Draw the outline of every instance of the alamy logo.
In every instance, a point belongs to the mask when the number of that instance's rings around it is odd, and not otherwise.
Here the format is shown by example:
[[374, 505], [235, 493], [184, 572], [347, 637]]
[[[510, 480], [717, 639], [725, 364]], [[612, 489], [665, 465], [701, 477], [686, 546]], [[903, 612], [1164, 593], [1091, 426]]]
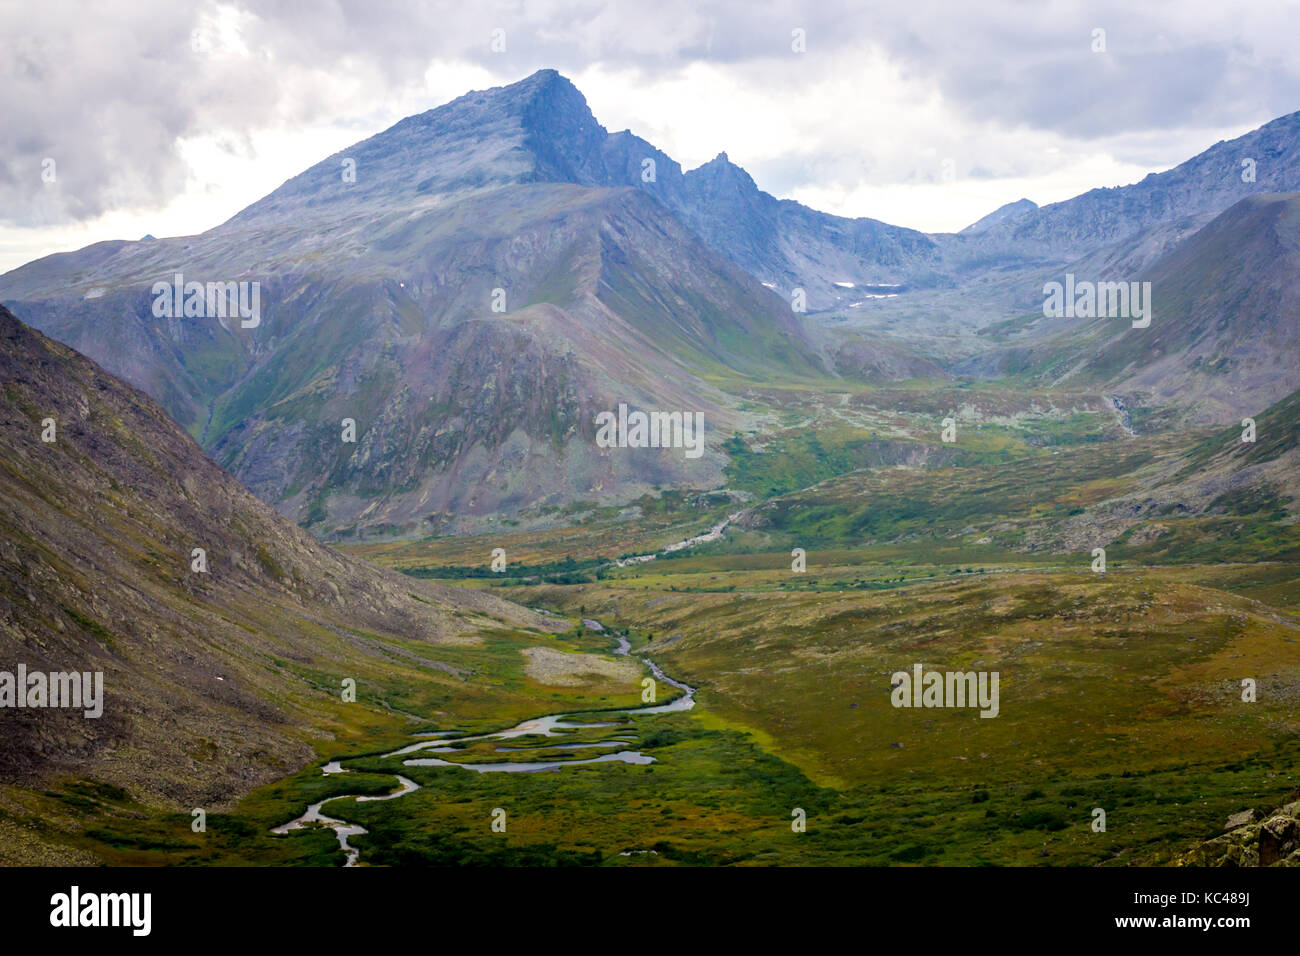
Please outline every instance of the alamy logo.
[[50, 924], [54, 927], [130, 927], [136, 937], [148, 936], [151, 931], [151, 893], [81, 893], [78, 886], [73, 885], [68, 893], [56, 893], [51, 898]]
[[618, 412], [604, 411], [597, 414], [595, 420], [597, 426], [596, 443], [600, 448], [684, 448], [686, 458], [695, 459], [703, 455], [704, 423], [702, 412], [645, 412], [638, 410], [629, 411], [626, 403], [619, 403]]
[[1066, 274], [1065, 283], [1049, 282], [1043, 286], [1044, 301], [1043, 316], [1050, 318], [1132, 318], [1132, 327], [1142, 329], [1149, 327], [1152, 317], [1151, 282], [1093, 282], [1088, 280], [1076, 281], [1074, 274]]
[[59, 708], [82, 709], [86, 718], [99, 718], [103, 712], [103, 672], [56, 672], [47, 674], [39, 671], [28, 671], [25, 664], [19, 664], [16, 673], [0, 670], [0, 708]]
[[896, 708], [919, 708], [944, 707], [953, 708], [980, 707], [982, 718], [993, 718], [999, 714], [999, 672], [954, 672], [924, 671], [920, 663], [914, 665], [912, 674], [902, 670], [891, 675], [891, 703]]
[[152, 311], [154, 316], [160, 318], [216, 318], [221, 319], [239, 317], [242, 328], [256, 328], [260, 323], [260, 283], [256, 281], [218, 282], [185, 282], [183, 273], [175, 273], [172, 283], [161, 281], [154, 283], [151, 291], [154, 296]]

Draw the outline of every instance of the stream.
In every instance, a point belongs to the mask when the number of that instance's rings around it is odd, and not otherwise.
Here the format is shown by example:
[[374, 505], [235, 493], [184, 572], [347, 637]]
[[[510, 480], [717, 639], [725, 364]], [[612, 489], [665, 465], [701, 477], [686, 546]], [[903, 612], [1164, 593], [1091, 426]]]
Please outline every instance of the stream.
[[722, 521], [703, 533], [669, 545], [656, 552], [640, 555], [636, 555], [613, 562], [614, 566], [621, 568], [652, 561], [661, 556], [666, 555], [698, 545], [720, 540], [730, 524], [745, 514], [747, 509], [743, 509], [730, 515]]
[[[427, 732], [412, 735], [417, 741], [382, 756], [386, 758], [403, 758], [403, 766], [446, 766], [481, 773], [525, 773], [559, 771], [565, 767], [614, 762], [642, 765], [656, 762], [653, 757], [634, 750], [622, 749], [615, 752], [564, 760], [554, 759], [534, 762], [505, 760], [499, 762], [459, 763], [430, 755], [455, 752], [465, 743], [481, 741], [511, 741], [525, 737], [554, 737], [579, 729], [621, 727], [624, 732], [599, 741], [558, 744], [551, 748], [578, 751], [608, 749], [624, 746], [632, 741], [625, 730], [630, 726], [628, 716], [686, 711], [694, 707], [695, 689], [668, 676], [650, 658], [641, 658], [656, 680], [682, 691], [682, 695], [665, 704], [654, 704], [600, 713], [600, 718], [623, 717], [619, 719], [575, 720], [573, 714], [561, 713], [529, 718], [508, 729], [463, 737], [459, 731]], [[404, 776], [394, 774], [399, 788], [388, 794], [375, 796], [348, 794], [331, 797], [309, 806], [301, 816], [272, 829], [272, 833], [282, 835], [311, 826], [326, 826], [334, 830], [346, 858], [345, 867], [358, 865], [361, 852], [349, 843], [349, 838], [367, 833], [364, 827], [324, 815], [324, 804], [341, 801], [380, 802], [399, 798], [419, 789], [419, 785]], [[630, 644], [625, 637], [608, 632], [600, 622], [583, 618], [583, 623], [589, 630], [615, 637], [617, 645], [612, 653], [623, 656], [630, 655]], [[333, 760], [321, 768], [324, 775], [348, 773], [339, 760]], [[525, 747], [495, 746], [493, 751], [503, 754], [530, 749]]]

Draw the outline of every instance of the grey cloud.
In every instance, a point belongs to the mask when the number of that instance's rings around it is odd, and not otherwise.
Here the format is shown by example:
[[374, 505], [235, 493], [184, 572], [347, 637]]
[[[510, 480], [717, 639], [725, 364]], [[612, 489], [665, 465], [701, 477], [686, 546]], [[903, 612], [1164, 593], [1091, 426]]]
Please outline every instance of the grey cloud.
[[[195, 54], [191, 34], [221, 12], [206, 0], [136, 0], [128, 6], [47, 0], [43, 4], [0, 7], [0, 29], [9, 40], [7, 56], [0, 60], [0, 97], [10, 148], [0, 160], [0, 217], [19, 226], [82, 220], [114, 208], [161, 204], [184, 188], [187, 173], [176, 138], [214, 132], [238, 143], [253, 129], [316, 121], [345, 122], [395, 90], [419, 88], [430, 62], [474, 62], [506, 83], [546, 65], [572, 74], [596, 64], [641, 71], [648, 79], [675, 73], [697, 60], [735, 64], [751, 82], [768, 85], [774, 95], [800, 95], [800, 74], [789, 67], [791, 29], [808, 30], [806, 82], [829, 71], [850, 75], [865, 55], [880, 50], [909, 75], [926, 80], [973, 120], [1046, 130], [1080, 141], [1142, 131], [1221, 128], [1261, 122], [1300, 106], [1300, 68], [1285, 46], [1300, 32], [1295, 11], [1242, 6], [1234, 21], [1215, 4], [1132, 8], [1130, 3], [960, 5], [923, 0], [903, 4], [659, 1], [621, 4], [574, 0], [480, 3], [335, 0], [331, 3], [239, 2], [249, 57]], [[827, 155], [819, 166], [846, 178], [861, 160]], [[1107, 29], [1107, 54], [1088, 51], [1093, 26]], [[506, 30], [506, 54], [491, 53], [489, 35], [497, 27]], [[48, 156], [57, 162], [57, 182], [41, 182], [41, 161]], [[342, 107], [328, 91], [351, 81], [353, 93]], [[798, 169], [786, 168], [771, 188], [801, 179]]]
[[[1234, 6], [1236, 20], [1226, 20], [1222, 4], [1063, 3], [986, 6], [963, 12], [929, 0], [918, 0], [877, 13], [869, 30], [893, 56], [921, 75], [933, 78], [945, 96], [976, 118], [1029, 126], [1079, 138], [1151, 129], [1210, 128], [1267, 120], [1300, 107], [1300, 69], [1284, 50], [1300, 29], [1300, 9], [1248, 4]], [[1256, 30], [1264, 39], [1255, 44], [1225, 29], [1246, 27], [1251, 17], [1280, 17], [1276, 30], [1263, 25]], [[1106, 52], [1092, 52], [1092, 29], [1105, 29]]]

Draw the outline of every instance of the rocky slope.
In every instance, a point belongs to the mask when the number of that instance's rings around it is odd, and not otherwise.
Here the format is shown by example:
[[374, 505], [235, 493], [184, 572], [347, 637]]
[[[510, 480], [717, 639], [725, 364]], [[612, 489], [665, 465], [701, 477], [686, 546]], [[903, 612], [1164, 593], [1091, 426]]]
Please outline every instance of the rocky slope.
[[[1140, 488], [1095, 504], [1055, 526], [1041, 526], [1031, 531], [1027, 540], [1032, 546], [1074, 552], [1126, 538], [1131, 543], [1144, 543], [1165, 536], [1173, 519], [1212, 516], [1274, 517], [1288, 524], [1300, 517], [1300, 390], [1253, 416], [1256, 430], [1254, 442], [1243, 442], [1240, 424], [1230, 424], [1184, 451], [1160, 458], [1141, 472]], [[1202, 528], [1201, 543], [1208, 543], [1213, 534]]]
[[[101, 246], [32, 263], [0, 279], [0, 296], [35, 325], [148, 390], [255, 493], [322, 534], [350, 533], [359, 526], [416, 535], [455, 521], [469, 525], [581, 499], [629, 500], [658, 486], [708, 487], [721, 479], [721, 439], [743, 420], [722, 385], [826, 375], [835, 353], [812, 339], [788, 303], [707, 244], [644, 191], [593, 185], [577, 142], [599, 130], [576, 89], [555, 74], [540, 74], [512, 87], [475, 94], [408, 120], [308, 170], [228, 222], [202, 236]], [[703, 457], [689, 460], [676, 448], [615, 455], [594, 446], [595, 414], [623, 403], [647, 409], [703, 412], [708, 436]], [[166, 318], [153, 315], [153, 284], [180, 273], [189, 281], [259, 281], [263, 316], [255, 328], [216, 318]], [[343, 419], [356, 421], [356, 444], [343, 442]], [[341, 176], [342, 160], [356, 162], [355, 183]]]
[[1152, 405], [1176, 405], [1196, 422], [1224, 424], [1255, 415], [1300, 387], [1300, 280], [1300, 194], [1255, 196], [1243, 199], [1199, 229], [1168, 243], [1154, 264], [1139, 271], [1091, 269], [1086, 263], [1069, 267], [1080, 276], [1103, 276], [1151, 283], [1152, 320], [1149, 328], [1135, 328], [1125, 318], [1055, 319], [1032, 318], [1021, 335], [1027, 345], [996, 348], [975, 363], [986, 363], [985, 374], [1017, 374], [1053, 384], [1111, 388]]
[[972, 235], [984, 232], [996, 225], [1016, 220], [1022, 217], [1034, 212], [1039, 208], [1037, 204], [1023, 197], [1022, 199], [1006, 204], [960, 231], [959, 235]]
[[[103, 672], [104, 705], [101, 718], [66, 709], [0, 709], [0, 785], [34, 787], [59, 778], [90, 778], [125, 788], [138, 799], [177, 807], [220, 806], [259, 784], [291, 772], [315, 757], [313, 742], [329, 741], [392, 710], [375, 697], [376, 680], [406, 680], [429, 687], [459, 683], [458, 670], [438, 661], [441, 646], [474, 644], [488, 629], [556, 626], [539, 615], [482, 593], [431, 586], [337, 554], [273, 512], [207, 458], [152, 399], [0, 310], [0, 671]], [[356, 679], [360, 704], [341, 702], [341, 680]], [[194, 570], [195, 548], [204, 549], [207, 572]]]
[[1256, 867], [1261, 866], [1300, 866], [1300, 799], [1266, 815], [1252, 808], [1228, 818], [1224, 833], [1194, 848], [1178, 858], [1175, 865], [1186, 866]]
[[[1210, 218], [1250, 195], [1300, 191], [1300, 111], [1276, 119], [1232, 141], [1222, 141], [1170, 170], [1151, 174], [1136, 184], [1091, 190], [1069, 200], [1050, 204], [995, 224], [972, 235], [967, 231], [943, 242], [945, 258], [957, 268], [964, 261], [987, 263], [992, 258], [1018, 259], [1028, 262], [1070, 262], [1098, 249], [1133, 237], [1166, 223], [1191, 217]], [[1247, 159], [1254, 163], [1248, 171], [1242, 164]]]
[[1144, 393], [1155, 405], [1176, 403], [1194, 407], [1197, 420], [1228, 423], [1258, 412], [1300, 387], [1300, 369], [1296, 362], [1300, 340], [1300, 194], [1259, 196], [1243, 199], [1161, 259], [1142, 278], [1151, 282], [1156, 314], [1150, 335], [1138, 336], [1136, 329], [1110, 339], [1077, 372], [1082, 379], [1110, 381], [1127, 391]]

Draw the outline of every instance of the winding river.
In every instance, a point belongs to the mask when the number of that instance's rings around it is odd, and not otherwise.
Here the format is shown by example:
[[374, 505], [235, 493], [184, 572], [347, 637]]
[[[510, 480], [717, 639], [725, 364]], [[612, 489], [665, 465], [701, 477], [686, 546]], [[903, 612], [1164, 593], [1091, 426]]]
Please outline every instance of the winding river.
[[[529, 718], [506, 730], [469, 736], [452, 731], [415, 734], [416, 742], [383, 755], [384, 758], [403, 758], [403, 766], [447, 766], [481, 773], [527, 773], [560, 770], [568, 766], [615, 762], [650, 765], [655, 759], [638, 751], [625, 749], [596, 755], [532, 762], [509, 760], [475, 763], [457, 763], [430, 754], [455, 752], [466, 743], [482, 741], [510, 741], [526, 737], [555, 737], [574, 730], [597, 728], [624, 728], [624, 732], [599, 741], [559, 744], [547, 749], [583, 751], [595, 751], [623, 746], [631, 741], [625, 731], [630, 725], [627, 716], [687, 711], [694, 707], [695, 689], [668, 676], [649, 658], [641, 658], [656, 680], [683, 692], [670, 702], [599, 713], [601, 719], [590, 721], [576, 720], [574, 714], [562, 713]], [[404, 776], [394, 774], [399, 787], [389, 794], [374, 796], [347, 794], [331, 797], [311, 805], [297, 818], [274, 828], [271, 832], [278, 835], [313, 826], [325, 826], [334, 830], [349, 867], [358, 865], [360, 852], [348, 842], [350, 838], [367, 832], [363, 827], [325, 815], [323, 806], [340, 801], [373, 802], [394, 800], [419, 789], [419, 785]], [[626, 656], [631, 652], [627, 638], [606, 631], [600, 622], [584, 618], [583, 623], [592, 631], [611, 634], [616, 640], [615, 654]], [[350, 772], [337, 759], [322, 767], [322, 774], [329, 775]], [[494, 746], [493, 751], [501, 754], [530, 749], [524, 747]], [[619, 720], [602, 719], [622, 716]]]

